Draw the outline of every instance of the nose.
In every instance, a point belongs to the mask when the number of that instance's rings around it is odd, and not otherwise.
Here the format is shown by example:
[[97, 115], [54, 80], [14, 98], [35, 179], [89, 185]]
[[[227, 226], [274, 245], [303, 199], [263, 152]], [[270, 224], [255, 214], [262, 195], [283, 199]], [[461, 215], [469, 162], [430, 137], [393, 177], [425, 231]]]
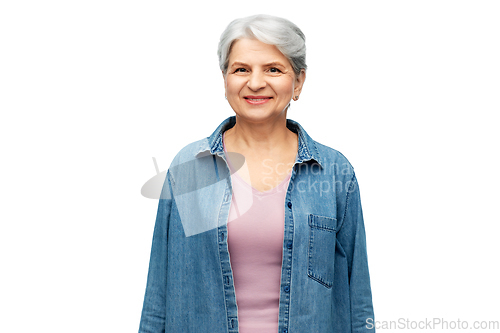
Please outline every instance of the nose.
[[264, 77], [263, 73], [257, 72], [253, 72], [248, 78], [247, 86], [253, 91], [257, 91], [265, 87], [266, 85], [265, 77]]

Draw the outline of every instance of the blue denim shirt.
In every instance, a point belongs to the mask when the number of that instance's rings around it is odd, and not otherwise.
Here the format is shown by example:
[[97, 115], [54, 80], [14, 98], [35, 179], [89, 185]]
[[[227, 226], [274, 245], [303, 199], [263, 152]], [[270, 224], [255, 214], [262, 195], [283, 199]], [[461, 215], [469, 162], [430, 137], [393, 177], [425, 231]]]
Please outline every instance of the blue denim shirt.
[[[296, 121], [287, 119], [287, 127], [298, 135], [298, 149], [285, 199], [284, 237], [279, 305], [279, 333], [374, 332], [367, 323], [374, 320], [363, 219], [358, 185], [352, 166], [342, 154], [313, 140]], [[233, 116], [223, 121], [210, 137], [187, 145], [175, 157], [167, 173], [159, 203], [153, 238], [147, 283], [139, 333], [155, 332], [238, 333], [237, 305], [227, 242], [227, 224], [232, 196], [231, 179], [222, 144], [222, 133], [234, 125], [236, 120]]]

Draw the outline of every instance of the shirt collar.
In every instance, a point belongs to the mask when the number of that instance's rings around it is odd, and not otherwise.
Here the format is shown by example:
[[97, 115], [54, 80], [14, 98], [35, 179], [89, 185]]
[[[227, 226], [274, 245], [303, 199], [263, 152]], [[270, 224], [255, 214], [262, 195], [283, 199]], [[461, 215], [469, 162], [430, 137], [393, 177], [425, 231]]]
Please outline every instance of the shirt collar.
[[[316, 145], [316, 143], [307, 133], [298, 122], [290, 119], [287, 119], [286, 127], [298, 135], [298, 153], [296, 162], [301, 163], [310, 160], [315, 160], [323, 168], [323, 163]], [[213, 155], [223, 154], [222, 134], [227, 130], [233, 127], [236, 122], [236, 116], [230, 116], [224, 120], [210, 136], [205, 140], [203, 140], [197, 153], [196, 157], [206, 156], [207, 152]]]

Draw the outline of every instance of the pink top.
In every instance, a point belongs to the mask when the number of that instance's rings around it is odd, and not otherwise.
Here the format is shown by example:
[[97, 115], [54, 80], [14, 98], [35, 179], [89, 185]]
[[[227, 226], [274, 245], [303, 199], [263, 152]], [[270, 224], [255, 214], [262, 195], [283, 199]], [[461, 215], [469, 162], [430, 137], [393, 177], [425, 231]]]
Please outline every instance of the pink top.
[[260, 192], [244, 181], [227, 161], [231, 170], [231, 176], [233, 193], [227, 228], [228, 232], [228, 245], [233, 276], [238, 310], [239, 333], [274, 333], [278, 331], [278, 321], [284, 227], [285, 197], [291, 173], [276, 187], [267, 192]]

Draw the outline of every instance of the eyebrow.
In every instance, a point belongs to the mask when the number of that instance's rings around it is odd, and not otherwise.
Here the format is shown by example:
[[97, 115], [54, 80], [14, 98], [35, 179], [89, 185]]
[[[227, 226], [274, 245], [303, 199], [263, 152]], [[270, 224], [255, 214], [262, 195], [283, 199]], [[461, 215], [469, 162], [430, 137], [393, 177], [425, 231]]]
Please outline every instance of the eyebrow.
[[[276, 66], [285, 67], [284, 65], [279, 62], [274, 61], [276, 62], [271, 62], [263, 65], [263, 67]], [[231, 68], [237, 66], [249, 66], [248, 64], [241, 62], [234, 62], [231, 66]]]

